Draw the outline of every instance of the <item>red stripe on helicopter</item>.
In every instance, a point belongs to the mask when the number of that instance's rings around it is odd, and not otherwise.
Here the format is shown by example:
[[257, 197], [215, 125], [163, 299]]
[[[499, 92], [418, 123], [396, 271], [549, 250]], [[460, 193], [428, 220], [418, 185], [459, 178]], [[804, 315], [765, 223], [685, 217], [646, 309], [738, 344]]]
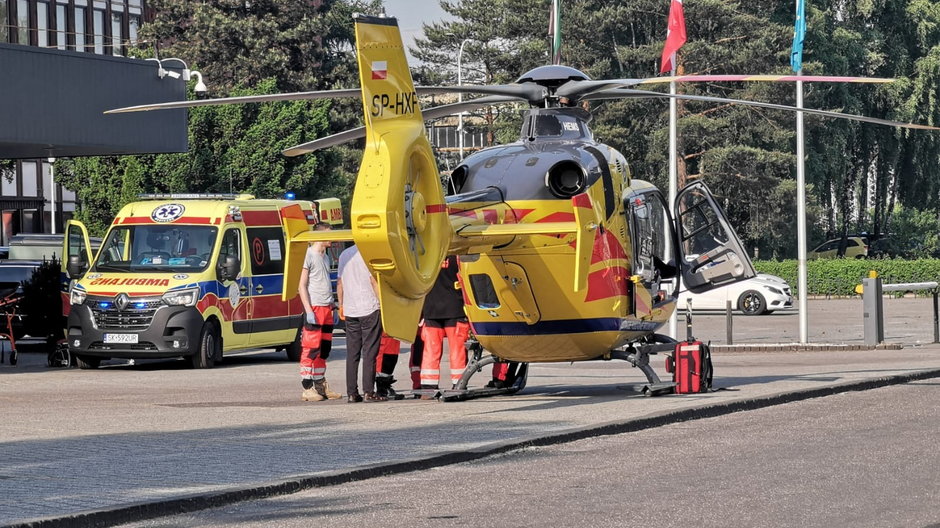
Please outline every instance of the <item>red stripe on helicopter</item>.
[[591, 265], [595, 264], [599, 262], [620, 259], [625, 260], [629, 260], [621, 245], [619, 240], [608, 230], [604, 230], [603, 234], [595, 237]]
[[428, 204], [425, 209], [426, 213], [430, 214], [447, 212], [447, 208], [446, 204]]
[[593, 209], [593, 206], [589, 197], [587, 193], [582, 193], [572, 197], [572, 202], [573, 206], [582, 208]]
[[614, 266], [590, 273], [587, 282], [587, 290], [585, 302], [589, 302], [619, 296], [625, 296], [628, 290], [627, 283], [628, 270], [622, 266]]
[[450, 215], [464, 217], [476, 217], [476, 210], [465, 210], [449, 207], [448, 210], [448, 214]]
[[537, 219], [537, 223], [558, 222], [571, 222], [575, 221], [575, 216], [573, 213], [561, 212], [557, 212], [548, 215], [538, 220]]

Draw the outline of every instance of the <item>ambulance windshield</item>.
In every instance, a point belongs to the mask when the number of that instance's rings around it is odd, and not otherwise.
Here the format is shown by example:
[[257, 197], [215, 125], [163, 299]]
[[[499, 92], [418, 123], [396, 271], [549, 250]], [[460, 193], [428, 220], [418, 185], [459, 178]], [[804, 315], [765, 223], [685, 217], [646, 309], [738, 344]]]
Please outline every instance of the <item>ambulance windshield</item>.
[[105, 241], [101, 246], [94, 269], [99, 272], [138, 272], [143, 271], [166, 272], [190, 272], [205, 270], [210, 262], [217, 235], [217, 227], [208, 226], [147, 224], [120, 226], [111, 229]]

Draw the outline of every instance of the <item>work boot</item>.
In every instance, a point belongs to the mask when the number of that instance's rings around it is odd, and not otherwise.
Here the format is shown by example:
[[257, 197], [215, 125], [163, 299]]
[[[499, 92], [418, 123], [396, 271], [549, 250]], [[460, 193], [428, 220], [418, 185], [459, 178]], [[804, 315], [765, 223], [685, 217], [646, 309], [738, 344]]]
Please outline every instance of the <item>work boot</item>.
[[326, 399], [326, 397], [317, 392], [314, 387], [309, 389], [304, 389], [302, 395], [302, 401], [322, 401]]
[[317, 394], [323, 399], [337, 399], [342, 398], [342, 395], [330, 390], [328, 383], [325, 379], [314, 380], [314, 389]]
[[387, 395], [390, 400], [399, 400], [404, 399], [404, 395], [397, 393], [397, 392], [390, 384]]
[[391, 385], [390, 381], [392, 381], [390, 377], [381, 376], [376, 378], [375, 382], [376, 388], [376, 395], [387, 398], [389, 394], [389, 390]]

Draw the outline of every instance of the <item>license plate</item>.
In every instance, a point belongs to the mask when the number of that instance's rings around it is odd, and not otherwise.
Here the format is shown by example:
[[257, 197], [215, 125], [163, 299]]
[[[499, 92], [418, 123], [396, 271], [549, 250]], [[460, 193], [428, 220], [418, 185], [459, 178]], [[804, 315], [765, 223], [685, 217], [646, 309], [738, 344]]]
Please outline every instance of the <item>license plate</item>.
[[129, 343], [134, 344], [138, 343], [138, 334], [117, 334], [112, 333], [108, 334], [104, 334], [104, 343]]

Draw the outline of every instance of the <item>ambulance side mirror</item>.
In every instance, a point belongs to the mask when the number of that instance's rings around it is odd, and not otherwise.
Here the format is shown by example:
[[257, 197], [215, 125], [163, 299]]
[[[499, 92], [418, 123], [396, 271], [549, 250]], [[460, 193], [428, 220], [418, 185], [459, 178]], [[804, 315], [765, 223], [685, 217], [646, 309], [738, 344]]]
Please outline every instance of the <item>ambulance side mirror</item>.
[[66, 268], [69, 278], [76, 279], [80, 278], [82, 274], [86, 271], [87, 265], [79, 255], [73, 255], [68, 257], [68, 263]]
[[230, 280], [234, 280], [237, 276], [241, 266], [237, 257], [233, 256], [226, 256], [224, 262], [219, 264], [218, 271], [219, 279], [223, 281]]

